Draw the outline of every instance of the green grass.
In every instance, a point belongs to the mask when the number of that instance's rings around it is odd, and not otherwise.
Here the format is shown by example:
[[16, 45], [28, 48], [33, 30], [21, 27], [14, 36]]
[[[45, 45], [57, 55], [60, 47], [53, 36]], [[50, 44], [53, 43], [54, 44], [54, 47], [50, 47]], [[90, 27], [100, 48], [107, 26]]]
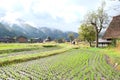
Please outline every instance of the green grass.
[[[109, 48], [108, 49], [104, 49], [104, 53], [108, 56], [109, 65], [110, 64], [118, 70], [120, 71], [120, 51], [117, 51], [117, 50], [113, 48], [114, 49]], [[115, 67], [115, 65], [116, 65], [116, 66]]]
[[119, 65], [120, 63], [120, 52], [119, 52], [114, 49], [105, 49], [105, 54], [106, 54], [110, 57], [115, 59], [116, 63], [118, 60]]
[[2, 54], [14, 52], [27, 51], [38, 49], [42, 47], [42, 45], [40, 44], [23, 44], [15, 43], [7, 44], [9, 43], [3, 44], [4, 43], [0, 44], [0, 54]]
[[18, 48], [18, 49], [21, 48], [31, 47], [40, 46], [39, 44], [32, 44], [20, 43], [22, 44], [16, 43], [8, 43], [4, 44], [6, 43], [1, 43], [0, 46], [0, 50], [15, 49]]
[[52, 43], [46, 44], [36, 43], [32, 44], [28, 43], [20, 43], [22, 44], [16, 43], [9, 43], [5, 44], [1, 43], [0, 46], [0, 54], [5, 54], [15, 52], [28, 51], [36, 50], [40, 49], [44, 47], [57, 47], [57, 45], [55, 44], [50, 44]]
[[[92, 51], [100, 52], [102, 54], [104, 54], [107, 57], [107, 61], [111, 66], [114, 67], [115, 69], [120, 71], [120, 51], [117, 51], [115, 48], [90, 48]], [[117, 65], [116, 64], [117, 64]], [[115, 65], [116, 65], [116, 66]]]

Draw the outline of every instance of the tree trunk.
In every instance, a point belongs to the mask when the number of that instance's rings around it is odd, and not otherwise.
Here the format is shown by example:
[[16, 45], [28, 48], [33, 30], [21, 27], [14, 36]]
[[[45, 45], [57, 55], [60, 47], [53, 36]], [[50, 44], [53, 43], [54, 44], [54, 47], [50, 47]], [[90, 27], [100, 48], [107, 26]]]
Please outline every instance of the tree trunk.
[[[102, 29], [99, 30], [96, 24], [97, 23], [90, 23], [95, 27], [96, 35], [96, 46], [94, 47], [98, 47], [98, 40], [99, 36], [98, 38], [99, 33], [101, 30]], [[102, 27], [101, 26], [101, 28], [102, 28]]]
[[96, 47], [98, 47], [98, 32], [96, 30]]
[[98, 33], [99, 35], [98, 29], [96, 25], [97, 24], [94, 25], [96, 32], [96, 46], [94, 47], [98, 47]]
[[90, 41], [89, 44], [91, 48], [92, 46], [91, 42]]
[[72, 40], [70, 38], [70, 42], [72, 45]]

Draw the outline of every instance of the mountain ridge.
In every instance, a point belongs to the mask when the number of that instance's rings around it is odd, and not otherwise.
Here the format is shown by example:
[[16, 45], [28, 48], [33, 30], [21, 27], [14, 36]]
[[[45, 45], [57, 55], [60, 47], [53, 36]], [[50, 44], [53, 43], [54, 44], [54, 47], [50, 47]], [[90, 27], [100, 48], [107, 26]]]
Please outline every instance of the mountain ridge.
[[68, 34], [72, 34], [70, 33], [74, 34], [75, 39], [77, 36], [78, 38], [78, 33], [72, 31], [68, 31], [64, 32], [58, 29], [54, 29], [46, 27], [40, 27], [38, 28], [32, 26], [32, 25], [22, 22], [17, 23], [19, 24], [14, 23], [11, 25], [12, 24], [7, 24], [7, 22], [2, 22], [1, 20], [0, 25], [0, 37], [13, 37], [24, 36], [30, 39], [31, 38], [40, 38], [44, 39], [49, 36], [50, 37], [53, 39], [56, 39], [63, 38], [68, 40]]

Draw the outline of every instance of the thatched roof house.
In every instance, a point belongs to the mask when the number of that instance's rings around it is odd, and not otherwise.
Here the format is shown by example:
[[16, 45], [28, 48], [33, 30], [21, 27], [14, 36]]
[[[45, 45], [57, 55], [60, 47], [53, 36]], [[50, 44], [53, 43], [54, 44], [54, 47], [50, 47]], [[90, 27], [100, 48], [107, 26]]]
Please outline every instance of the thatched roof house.
[[105, 33], [103, 37], [105, 39], [113, 39], [120, 38], [120, 15], [116, 16], [114, 16], [110, 24]]

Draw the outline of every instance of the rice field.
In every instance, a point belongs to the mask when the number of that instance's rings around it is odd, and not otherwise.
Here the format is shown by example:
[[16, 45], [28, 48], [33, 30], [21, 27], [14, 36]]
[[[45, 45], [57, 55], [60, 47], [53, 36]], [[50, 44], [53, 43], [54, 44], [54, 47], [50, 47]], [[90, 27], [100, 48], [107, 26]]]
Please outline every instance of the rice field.
[[[109, 64], [108, 63], [106, 59], [107, 56], [104, 54], [100, 52], [102, 51], [95, 50], [88, 48], [80, 48], [78, 49], [72, 49], [65, 51], [64, 51], [59, 54], [50, 56], [46, 56], [46, 57], [33, 60], [31, 60], [24, 62], [14, 64], [3, 66], [0, 67], [0, 80], [120, 80], [120, 72], [116, 70]], [[48, 52], [53, 52], [60, 49], [56, 48], [56, 49], [49, 51]], [[64, 49], [65, 48], [61, 48], [60, 50]], [[47, 51], [47, 49], [46, 48], [46, 53]]]

